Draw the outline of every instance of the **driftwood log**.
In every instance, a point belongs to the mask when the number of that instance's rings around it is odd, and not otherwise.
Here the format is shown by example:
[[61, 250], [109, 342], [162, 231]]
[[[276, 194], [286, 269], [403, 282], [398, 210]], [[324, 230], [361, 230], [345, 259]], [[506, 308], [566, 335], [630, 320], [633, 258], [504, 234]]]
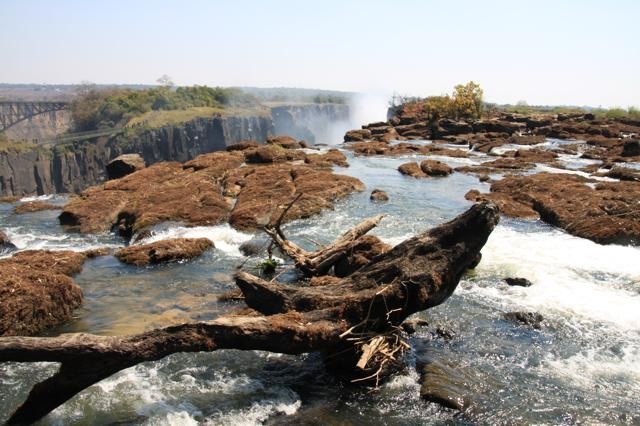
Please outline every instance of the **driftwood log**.
[[129, 336], [100, 336], [88, 334], [73, 334], [56, 337], [0, 337], [0, 361], [30, 362], [48, 361], [61, 363], [60, 370], [50, 378], [34, 386], [26, 400], [7, 421], [11, 424], [31, 423], [39, 419], [84, 389], [117, 372], [142, 362], [157, 360], [174, 353], [208, 351], [224, 349], [259, 350], [291, 354], [321, 351], [330, 358], [352, 363], [351, 368], [376, 375], [388, 360], [393, 360], [403, 344], [394, 332], [402, 321], [414, 313], [440, 304], [452, 294], [464, 272], [478, 263], [481, 249], [498, 221], [499, 213], [495, 204], [485, 203], [475, 205], [455, 219], [407, 240], [374, 259], [347, 278], [331, 280], [329, 284], [317, 287], [289, 285], [266, 281], [242, 271], [236, 273], [236, 281], [245, 297], [246, 304], [255, 311], [250, 314], [225, 316], [213, 321], [178, 325]]

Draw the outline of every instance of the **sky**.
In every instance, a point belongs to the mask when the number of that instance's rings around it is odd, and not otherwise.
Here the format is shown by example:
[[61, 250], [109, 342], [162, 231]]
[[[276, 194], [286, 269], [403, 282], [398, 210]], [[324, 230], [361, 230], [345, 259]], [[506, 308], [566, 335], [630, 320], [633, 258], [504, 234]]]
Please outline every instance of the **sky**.
[[0, 0], [0, 83], [141, 83], [154, 84], [157, 78], [167, 73], [177, 85], [304, 87], [383, 94], [434, 95], [452, 92], [453, 85], [471, 80], [482, 84], [487, 102], [603, 106], [640, 106], [640, 0], [434, 1], [263, 0], [97, 1], [81, 0]]

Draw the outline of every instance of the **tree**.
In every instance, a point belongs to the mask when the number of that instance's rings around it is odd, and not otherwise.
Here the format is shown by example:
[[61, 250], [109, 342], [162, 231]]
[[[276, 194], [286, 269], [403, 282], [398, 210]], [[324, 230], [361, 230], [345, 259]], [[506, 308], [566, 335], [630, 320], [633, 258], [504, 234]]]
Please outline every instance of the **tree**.
[[456, 117], [458, 119], [466, 119], [481, 118], [483, 110], [483, 91], [480, 86], [472, 81], [471, 81], [465, 85], [460, 84], [455, 86], [453, 96], [453, 101]]

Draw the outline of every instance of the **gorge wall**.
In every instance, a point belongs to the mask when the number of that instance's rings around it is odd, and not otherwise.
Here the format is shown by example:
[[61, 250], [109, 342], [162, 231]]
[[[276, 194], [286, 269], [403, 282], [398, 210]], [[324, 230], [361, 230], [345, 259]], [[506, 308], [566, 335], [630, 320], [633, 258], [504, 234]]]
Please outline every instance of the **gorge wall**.
[[111, 138], [105, 137], [47, 148], [43, 147], [28, 151], [15, 151], [8, 149], [0, 153], [0, 195], [19, 195], [76, 192], [105, 180], [105, 169], [108, 162], [119, 155], [127, 153], [139, 153], [147, 165], [162, 161], [186, 161], [204, 153], [226, 149], [228, 145], [247, 139], [253, 139], [263, 142], [269, 135], [285, 133], [311, 142], [316, 139], [314, 131], [319, 132], [322, 126], [315, 123], [330, 123], [334, 120], [348, 122], [349, 110], [345, 105], [324, 104], [320, 105], [300, 105], [276, 107], [270, 116], [223, 117], [201, 118], [179, 125], [149, 130], [135, 136], [122, 135]]

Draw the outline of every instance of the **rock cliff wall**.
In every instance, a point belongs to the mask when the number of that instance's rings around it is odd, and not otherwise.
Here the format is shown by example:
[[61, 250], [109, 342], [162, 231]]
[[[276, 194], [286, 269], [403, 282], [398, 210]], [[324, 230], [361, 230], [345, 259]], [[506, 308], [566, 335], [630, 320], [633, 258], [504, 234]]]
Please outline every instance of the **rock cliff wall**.
[[0, 195], [14, 195], [77, 192], [87, 187], [104, 181], [106, 164], [119, 155], [127, 153], [140, 153], [147, 165], [162, 161], [187, 161], [202, 153], [224, 150], [226, 146], [246, 139], [265, 140], [268, 135], [293, 132], [292, 136], [310, 141], [325, 137], [323, 131], [333, 122], [348, 121], [349, 113], [348, 106], [324, 104], [320, 105], [301, 105], [277, 107], [272, 110], [272, 116], [218, 117], [197, 119], [181, 125], [164, 127], [147, 131], [135, 136], [122, 135], [114, 138], [105, 137], [48, 148], [41, 147], [37, 150], [17, 152], [13, 151], [0, 152]]

